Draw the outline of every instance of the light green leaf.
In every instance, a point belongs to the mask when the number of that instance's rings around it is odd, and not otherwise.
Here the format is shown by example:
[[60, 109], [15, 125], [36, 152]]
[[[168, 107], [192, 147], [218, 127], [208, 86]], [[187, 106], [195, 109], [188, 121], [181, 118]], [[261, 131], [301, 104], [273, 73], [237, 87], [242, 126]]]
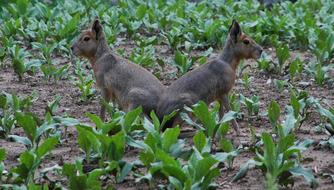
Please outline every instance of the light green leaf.
[[202, 151], [206, 144], [206, 139], [205, 135], [203, 131], [199, 131], [193, 138], [194, 145], [199, 152], [203, 152]]
[[44, 141], [43, 144], [38, 147], [37, 152], [37, 157], [40, 159], [44, 157], [46, 153], [52, 151], [56, 145], [57, 145], [59, 141], [58, 142], [58, 137], [51, 137], [53, 138], [49, 138]]
[[280, 108], [277, 102], [273, 101], [272, 101], [269, 106], [268, 109], [268, 114], [269, 120], [273, 126], [275, 126], [279, 118], [280, 114]]
[[179, 134], [180, 134], [180, 130], [179, 127], [174, 127], [176, 128], [169, 128], [163, 133], [162, 140], [162, 149], [167, 152], [171, 151], [169, 150], [171, 146], [177, 142]]

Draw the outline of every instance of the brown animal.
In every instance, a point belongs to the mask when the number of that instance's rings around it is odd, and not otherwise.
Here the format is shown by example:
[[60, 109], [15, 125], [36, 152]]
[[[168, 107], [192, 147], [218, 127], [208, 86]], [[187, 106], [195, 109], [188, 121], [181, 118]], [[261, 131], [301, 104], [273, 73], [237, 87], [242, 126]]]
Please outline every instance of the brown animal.
[[[228, 94], [234, 85], [236, 77], [236, 71], [241, 59], [248, 59], [252, 58], [256, 59], [260, 57], [263, 50], [260, 46], [249, 37], [242, 33], [240, 26], [235, 20], [233, 20], [222, 54], [217, 58], [205, 64], [198, 68], [187, 73], [178, 79], [169, 86], [166, 89], [160, 99], [158, 106], [158, 111], [157, 113], [160, 119], [177, 109], [182, 109], [185, 105], [190, 106], [201, 100], [207, 103], [207, 104], [217, 100], [221, 102], [220, 115], [221, 117], [224, 113], [224, 107], [228, 112], [230, 109]], [[240, 135], [239, 128], [237, 122], [233, 119], [232, 125], [238, 135]], [[164, 128], [171, 127], [173, 120], [171, 122], [167, 122]]]
[[[116, 103], [125, 111], [129, 111], [137, 107], [142, 106], [144, 114], [149, 114], [151, 110], [156, 110], [160, 95], [163, 91], [164, 87], [156, 77], [148, 71], [141, 67], [117, 56], [113, 54], [108, 44], [101, 24], [98, 18], [96, 18], [91, 28], [87, 30], [83, 30], [77, 40], [72, 46], [71, 48], [74, 55], [84, 57], [88, 59], [94, 71], [97, 85], [101, 90], [103, 98], [108, 102], [112, 101]], [[105, 108], [102, 104], [101, 108], [100, 115], [103, 120], [105, 119]]]

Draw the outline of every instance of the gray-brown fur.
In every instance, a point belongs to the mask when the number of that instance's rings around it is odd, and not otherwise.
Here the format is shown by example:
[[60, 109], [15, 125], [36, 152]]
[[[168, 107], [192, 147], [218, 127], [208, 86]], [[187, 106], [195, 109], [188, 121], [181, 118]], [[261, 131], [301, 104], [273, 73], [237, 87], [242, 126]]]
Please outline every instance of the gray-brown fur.
[[[177, 109], [182, 109], [185, 105], [190, 106], [201, 100], [210, 103], [214, 101], [220, 101], [221, 105], [220, 113], [221, 117], [224, 113], [224, 106], [227, 111], [230, 110], [228, 99], [228, 94], [234, 85], [236, 76], [236, 69], [241, 59], [259, 58], [262, 52], [262, 48], [251, 39], [242, 33], [239, 24], [233, 20], [225, 46], [221, 55], [217, 58], [212, 60], [196, 69], [189, 72], [175, 81], [168, 87], [166, 89], [161, 97], [158, 106], [158, 113], [159, 118], [163, 118], [163, 116], [168, 114]], [[238, 125], [235, 120], [231, 123], [239, 135]], [[168, 125], [164, 127], [172, 127]]]
[[[101, 89], [102, 95], [107, 102], [112, 101], [116, 103], [125, 111], [129, 111], [139, 106], [142, 106], [144, 114], [149, 114], [151, 110], [157, 111], [156, 110], [160, 95], [163, 91], [164, 87], [156, 77], [148, 71], [138, 65], [130, 63], [126, 60], [119, 57], [113, 53], [108, 45], [101, 25], [98, 19], [96, 19], [93, 24], [91, 29], [82, 31], [77, 41], [72, 45], [72, 50], [75, 55], [87, 58], [90, 62], [94, 71], [95, 77], [97, 82], [97, 86]], [[105, 117], [105, 109], [102, 105], [100, 115], [103, 120]]]

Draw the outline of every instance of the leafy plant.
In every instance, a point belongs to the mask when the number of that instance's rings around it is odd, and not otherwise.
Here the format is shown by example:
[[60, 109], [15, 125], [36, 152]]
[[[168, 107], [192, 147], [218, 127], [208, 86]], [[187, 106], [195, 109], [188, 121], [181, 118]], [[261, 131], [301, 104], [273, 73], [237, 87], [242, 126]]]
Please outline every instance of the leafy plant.
[[74, 164], [64, 164], [63, 168], [62, 169], [62, 174], [67, 177], [67, 178], [69, 182], [69, 188], [77, 190], [82, 189], [80, 190], [97, 189], [95, 190], [101, 189], [102, 184], [100, 180], [99, 179], [102, 175], [107, 173], [107, 170], [103, 169], [95, 169], [87, 173], [84, 172], [82, 163], [80, 161], [76, 161], [76, 163]]
[[114, 173], [116, 177], [116, 182], [122, 182], [127, 174], [131, 171], [132, 165], [131, 163], [128, 163], [122, 160], [124, 154], [126, 141], [124, 132], [121, 131], [110, 137], [106, 134], [97, 133], [99, 132], [93, 130], [89, 127], [81, 125], [77, 125], [78, 135], [78, 143], [80, 147], [85, 153], [86, 157], [85, 161], [88, 165], [92, 163], [91, 157], [97, 161], [99, 167], [105, 168], [107, 170]]
[[242, 84], [243, 84], [245, 88], [249, 89], [250, 87], [251, 82], [253, 78], [254, 77], [250, 77], [247, 73], [243, 75], [242, 80]]
[[75, 85], [79, 88], [81, 92], [81, 96], [80, 97], [81, 101], [85, 102], [89, 100], [89, 98], [90, 98], [95, 94], [96, 90], [92, 88], [94, 81], [91, 77], [84, 77], [82, 73], [81, 72], [76, 76], [78, 76], [78, 80], [75, 83]]
[[5, 139], [6, 138], [10, 135], [11, 131], [15, 126], [16, 119], [15, 114], [18, 111], [28, 111], [34, 101], [36, 101], [36, 94], [32, 92], [32, 95], [24, 97], [24, 98], [16, 96], [15, 94], [10, 94], [3, 92], [0, 95], [0, 110], [2, 110], [2, 117], [0, 120], [0, 132], [2, 137], [3, 135]]
[[250, 116], [254, 115], [258, 115], [259, 111], [259, 104], [260, 106], [259, 97], [255, 95], [254, 95], [250, 98], [248, 98], [242, 95], [240, 95], [240, 102], [245, 105], [248, 111], [248, 113]]
[[301, 73], [302, 72], [303, 64], [302, 66], [302, 61], [298, 58], [297, 58], [291, 62], [289, 66], [289, 71], [291, 80], [293, 80], [295, 76], [297, 73]]
[[201, 130], [205, 131], [206, 136], [212, 140], [213, 140], [216, 135], [218, 130], [222, 130], [219, 128], [224, 127], [226, 127], [227, 123], [228, 122], [236, 118], [237, 116], [235, 112], [231, 111], [225, 114], [221, 120], [220, 120], [218, 112], [219, 108], [218, 104], [210, 111], [207, 105], [202, 101], [200, 101], [191, 108], [187, 108], [187, 110], [193, 113], [196, 119], [197, 119], [201, 122], [202, 126], [199, 125], [193, 122], [190, 118], [186, 118], [184, 117], [189, 124], [193, 125]]
[[40, 146], [35, 148], [36, 149], [28, 150], [26, 151], [21, 154], [19, 160], [19, 165], [12, 169], [11, 172], [16, 174], [18, 175], [15, 180], [18, 182], [23, 182], [27, 185], [33, 182], [34, 182], [35, 173], [37, 169], [41, 163], [43, 159], [58, 143], [58, 137], [54, 137], [50, 138], [47, 138]]
[[131, 54], [129, 58], [132, 61], [137, 64], [141, 65], [146, 68], [148, 67], [152, 67], [154, 63], [156, 60], [154, 54], [155, 54], [155, 50], [153, 46], [147, 46], [139, 48], [134, 49], [134, 50]]
[[277, 102], [273, 101], [272, 100], [268, 108], [268, 114], [269, 120], [273, 127], [274, 127], [275, 129], [278, 124], [278, 122], [280, 114], [280, 108]]
[[178, 50], [177, 50], [175, 54], [174, 60], [174, 64], [176, 65], [178, 69], [181, 73], [181, 75], [182, 75], [189, 71], [189, 70], [193, 65], [195, 62], [201, 58], [200, 56], [192, 57], [190, 60], [187, 56], [187, 54], [180, 53], [182, 52]]
[[0, 179], [2, 179], [3, 172], [5, 171], [5, 167], [3, 161], [5, 160], [6, 156], [6, 152], [4, 148], [1, 148], [0, 151]]
[[286, 44], [284, 45], [278, 44], [275, 46], [276, 54], [278, 59], [278, 63], [279, 73], [282, 73], [283, 71], [283, 67], [286, 62], [290, 57], [290, 54], [288, 46]]
[[39, 61], [33, 60], [26, 62], [27, 58], [30, 57], [30, 53], [29, 55], [25, 50], [21, 48], [17, 45], [15, 45], [9, 49], [11, 58], [12, 58], [12, 64], [15, 72], [18, 76], [19, 77], [19, 81], [22, 81], [23, 74], [30, 71], [31, 74], [33, 74], [36, 67], [37, 67], [40, 65]]

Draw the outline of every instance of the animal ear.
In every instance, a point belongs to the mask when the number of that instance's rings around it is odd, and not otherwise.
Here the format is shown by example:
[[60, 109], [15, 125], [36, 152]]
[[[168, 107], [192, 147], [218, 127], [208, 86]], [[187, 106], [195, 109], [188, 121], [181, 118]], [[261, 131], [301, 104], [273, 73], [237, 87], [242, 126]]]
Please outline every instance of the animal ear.
[[103, 28], [102, 27], [102, 26], [98, 17], [96, 17], [94, 21], [92, 26], [92, 30], [95, 34], [96, 35], [96, 39], [97, 41], [100, 37], [102, 33]]
[[233, 20], [231, 25], [229, 29], [229, 34], [232, 39], [234, 43], [236, 43], [242, 32], [240, 26], [236, 20]]

